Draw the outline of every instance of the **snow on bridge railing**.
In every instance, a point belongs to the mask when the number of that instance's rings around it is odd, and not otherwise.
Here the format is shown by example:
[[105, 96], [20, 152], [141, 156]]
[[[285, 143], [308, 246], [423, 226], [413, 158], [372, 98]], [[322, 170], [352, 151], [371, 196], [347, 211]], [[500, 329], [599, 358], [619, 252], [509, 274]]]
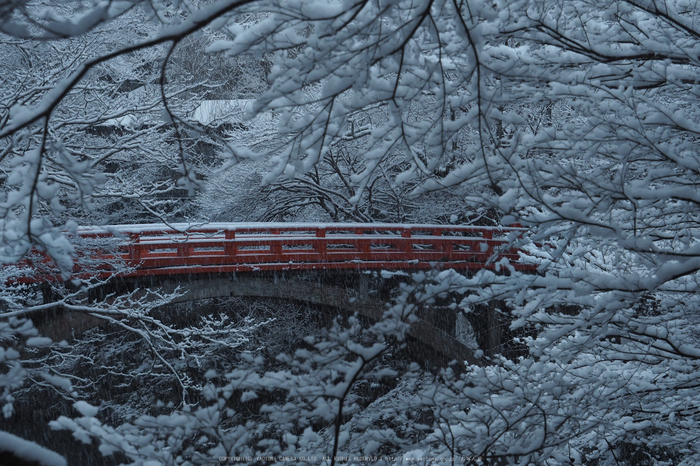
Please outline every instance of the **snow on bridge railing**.
[[[534, 271], [536, 266], [522, 262], [518, 249], [513, 246], [513, 241], [527, 230], [517, 227], [491, 227], [402, 224], [313, 224], [291, 223], [215, 223], [202, 225], [183, 224], [163, 225], [127, 225], [100, 227], [82, 227], [78, 229], [78, 236], [87, 241], [102, 238], [116, 238], [115, 249], [111, 252], [94, 252], [90, 262], [97, 262], [99, 274], [108, 274], [109, 264], [119, 262], [131, 268], [121, 276], [197, 274], [274, 270], [373, 269], [403, 270], [438, 268], [470, 269], [495, 268], [504, 257], [517, 270]], [[31, 283], [58, 278], [57, 272], [54, 276], [28, 277], [18, 280]], [[77, 277], [90, 275], [78, 264], [74, 272]]]

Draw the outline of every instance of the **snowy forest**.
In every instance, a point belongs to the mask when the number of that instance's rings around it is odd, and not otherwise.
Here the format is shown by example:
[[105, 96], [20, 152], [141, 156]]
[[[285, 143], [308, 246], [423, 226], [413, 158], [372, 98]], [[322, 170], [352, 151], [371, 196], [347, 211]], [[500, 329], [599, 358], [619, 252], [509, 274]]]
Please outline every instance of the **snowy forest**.
[[[0, 0], [0, 463], [36, 465], [377, 464], [562, 465], [697, 465], [700, 457], [700, 3], [685, 0]], [[179, 288], [115, 289], [130, 266], [115, 260], [108, 275], [90, 251], [115, 249], [123, 237], [88, 239], [78, 234], [84, 226], [163, 224], [177, 228], [216, 222], [423, 224], [502, 228], [518, 224], [523, 233], [507, 237], [531, 272], [494, 256], [491, 266], [470, 273], [437, 269], [402, 275], [382, 298], [382, 316], [371, 322], [357, 313], [331, 315], [301, 301], [236, 296], [187, 302]], [[431, 366], [411, 352], [411, 326], [425, 313], [453, 315], [473, 358]], [[96, 319], [100, 324], [59, 337], [51, 322], [63, 315]], [[499, 325], [506, 341], [494, 346], [474, 335], [480, 325]]]

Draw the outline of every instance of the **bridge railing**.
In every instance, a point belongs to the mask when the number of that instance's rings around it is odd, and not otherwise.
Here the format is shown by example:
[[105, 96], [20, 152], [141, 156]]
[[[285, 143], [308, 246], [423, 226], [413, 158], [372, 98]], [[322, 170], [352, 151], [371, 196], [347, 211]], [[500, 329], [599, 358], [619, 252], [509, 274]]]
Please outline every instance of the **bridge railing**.
[[[427, 225], [368, 224], [215, 224], [204, 226], [176, 225], [172, 228], [161, 225], [140, 225], [81, 229], [78, 234], [85, 239], [115, 236], [121, 238], [115, 252], [102, 252], [92, 259], [103, 259], [107, 270], [110, 263], [118, 261], [132, 268], [127, 276], [193, 274], [273, 270], [354, 269], [425, 269], [437, 267], [463, 269], [494, 268], [497, 261], [506, 258], [518, 270], [535, 270], [533, 265], [520, 262], [519, 250], [513, 246], [514, 240], [525, 232], [524, 228], [511, 227], [503, 228]], [[84, 272], [78, 268], [73, 272], [79, 276]]]

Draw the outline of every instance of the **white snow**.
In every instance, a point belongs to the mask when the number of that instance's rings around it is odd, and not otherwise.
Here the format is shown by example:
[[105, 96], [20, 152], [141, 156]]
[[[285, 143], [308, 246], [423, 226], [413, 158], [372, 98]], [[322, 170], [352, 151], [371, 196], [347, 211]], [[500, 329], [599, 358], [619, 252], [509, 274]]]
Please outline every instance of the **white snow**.
[[37, 462], [42, 466], [67, 466], [67, 461], [60, 455], [53, 451], [47, 449], [34, 442], [29, 441], [4, 431], [0, 431], [0, 451], [12, 453], [16, 457], [24, 460]]
[[75, 409], [79, 411], [83, 416], [88, 417], [93, 417], [98, 413], [98, 408], [93, 406], [88, 403], [84, 401], [79, 401], [73, 404]]
[[123, 234], [130, 233], [159, 232], [169, 233], [176, 232], [185, 232], [191, 230], [232, 230], [236, 229], [245, 230], [268, 230], [279, 229], [283, 230], [296, 229], [323, 229], [336, 231], [349, 230], [363, 230], [368, 231], [386, 229], [394, 229], [398, 230], [409, 229], [423, 231], [435, 229], [446, 231], [458, 231], [463, 230], [486, 231], [490, 230], [495, 233], [494, 237], [504, 236], [510, 231], [523, 231], [523, 228], [501, 227], [474, 227], [461, 225], [420, 224], [372, 223], [315, 223], [293, 222], [214, 222], [210, 223], [182, 223], [160, 224], [138, 224], [91, 226], [78, 226], [78, 234], [119, 233]]
[[253, 116], [254, 99], [229, 99], [227, 100], [204, 100], [189, 116], [190, 120], [197, 122], [205, 126], [227, 123], [242, 123], [250, 120], [250, 126], [255, 126], [263, 128], [270, 126], [273, 116], [268, 113], [263, 113]]

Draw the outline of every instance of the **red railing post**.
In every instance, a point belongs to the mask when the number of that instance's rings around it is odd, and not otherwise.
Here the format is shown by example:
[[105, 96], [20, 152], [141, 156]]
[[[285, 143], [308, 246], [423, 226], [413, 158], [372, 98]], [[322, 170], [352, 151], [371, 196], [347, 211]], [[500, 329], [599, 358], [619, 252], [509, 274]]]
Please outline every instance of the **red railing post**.
[[226, 256], [235, 256], [236, 254], [235, 234], [235, 230], [225, 230], [224, 252]]
[[314, 252], [320, 256], [322, 260], [326, 257], [327, 253], [327, 241], [325, 240], [326, 236], [326, 228], [317, 228], [315, 233], [315, 237], [319, 239], [314, 242]]
[[177, 244], [177, 254], [178, 258], [185, 258], [190, 256], [193, 249], [193, 245], [188, 242], [184, 242], [186, 243], [181, 243]]
[[139, 243], [140, 237], [138, 233], [129, 233], [130, 241], [128, 246], [129, 256], [131, 260], [139, 261], [141, 257], [141, 253], [140, 249], [135, 246]]
[[356, 239], [358, 245], [358, 249], [363, 256], [365, 255], [369, 255], [371, 251], [371, 247], [370, 240], [360, 239]]
[[404, 238], [400, 242], [400, 250], [403, 254], [410, 255], [412, 252], [412, 241], [410, 241], [412, 234], [411, 229], [406, 228], [401, 231], [401, 238]]
[[493, 230], [489, 228], [482, 230], [482, 237], [485, 241], [480, 244], [479, 252], [483, 254], [487, 254], [491, 255], [493, 252], [493, 247], [492, 243], [493, 235]]

